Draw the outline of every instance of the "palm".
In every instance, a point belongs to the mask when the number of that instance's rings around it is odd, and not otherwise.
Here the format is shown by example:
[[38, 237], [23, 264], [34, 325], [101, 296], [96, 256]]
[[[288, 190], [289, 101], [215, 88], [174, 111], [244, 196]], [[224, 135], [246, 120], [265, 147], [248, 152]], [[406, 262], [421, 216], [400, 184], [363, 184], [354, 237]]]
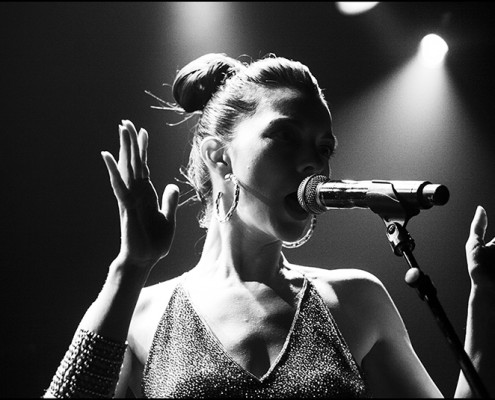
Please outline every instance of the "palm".
[[472, 222], [469, 237], [466, 243], [466, 251], [469, 273], [474, 284], [480, 286], [495, 287], [495, 238], [485, 244], [485, 236], [488, 223], [486, 212], [482, 207], [478, 207]]
[[102, 153], [110, 175], [111, 184], [119, 206], [121, 226], [121, 245], [120, 256], [136, 265], [151, 266], [168, 254], [173, 239], [175, 228], [175, 214], [178, 198], [178, 188], [174, 185], [168, 185], [164, 192], [161, 210], [159, 206], [157, 193], [149, 178], [149, 170], [147, 164], [147, 147], [148, 139], [147, 132], [141, 128], [139, 135], [130, 121], [125, 121], [124, 125], [120, 127], [120, 143], [119, 160], [117, 164], [111, 154], [106, 152]]

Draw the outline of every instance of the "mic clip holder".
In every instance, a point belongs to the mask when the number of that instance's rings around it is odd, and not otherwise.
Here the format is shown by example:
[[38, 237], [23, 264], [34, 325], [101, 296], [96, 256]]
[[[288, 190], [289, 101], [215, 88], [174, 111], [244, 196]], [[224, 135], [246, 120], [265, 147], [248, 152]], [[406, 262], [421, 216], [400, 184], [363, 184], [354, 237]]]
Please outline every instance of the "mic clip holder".
[[419, 214], [420, 209], [401, 200], [391, 182], [385, 181], [374, 181], [373, 190], [368, 191], [366, 200], [370, 209], [381, 217], [386, 227], [386, 235], [395, 255], [404, 257], [409, 267], [405, 277], [406, 283], [417, 291], [420, 298], [428, 304], [433, 315], [452, 350], [463, 373], [475, 396], [481, 398], [490, 398], [480, 378], [450, 322], [447, 317], [445, 312], [436, 295], [437, 291], [430, 278], [420, 268], [413, 254], [415, 243], [412, 237], [406, 229], [406, 225], [411, 218]]

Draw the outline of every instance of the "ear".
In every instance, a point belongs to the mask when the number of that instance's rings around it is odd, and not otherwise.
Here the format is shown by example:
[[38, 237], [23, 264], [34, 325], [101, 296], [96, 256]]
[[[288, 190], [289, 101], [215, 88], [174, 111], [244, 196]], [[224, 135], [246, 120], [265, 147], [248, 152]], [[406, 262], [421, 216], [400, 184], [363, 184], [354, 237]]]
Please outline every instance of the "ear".
[[226, 174], [231, 172], [231, 167], [230, 158], [227, 153], [225, 144], [221, 142], [218, 138], [212, 137], [208, 137], [203, 139], [200, 146], [200, 150], [203, 161], [204, 161], [211, 173], [217, 173], [223, 178]]

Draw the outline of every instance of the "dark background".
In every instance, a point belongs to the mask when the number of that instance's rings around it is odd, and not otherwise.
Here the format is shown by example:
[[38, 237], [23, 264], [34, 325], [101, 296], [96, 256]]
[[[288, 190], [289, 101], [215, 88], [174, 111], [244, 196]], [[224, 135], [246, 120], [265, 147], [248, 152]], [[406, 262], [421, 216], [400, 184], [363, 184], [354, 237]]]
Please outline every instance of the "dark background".
[[[463, 341], [469, 283], [464, 257], [464, 245], [476, 204], [482, 204], [495, 221], [493, 124], [494, 64], [493, 6], [487, 2], [387, 2], [360, 16], [341, 16], [332, 2], [238, 2], [212, 3], [128, 2], [36, 3], [18, 2], [0, 4], [2, 131], [2, 304], [1, 355], [2, 397], [39, 397], [47, 386], [67, 348], [80, 318], [99, 292], [109, 264], [119, 249], [119, 226], [117, 208], [100, 151], [118, 152], [118, 125], [124, 117], [150, 132], [149, 162], [153, 181], [159, 193], [179, 176], [178, 167], [187, 161], [189, 133], [193, 121], [171, 128], [165, 123], [178, 121], [177, 115], [151, 108], [156, 102], [145, 93], [145, 89], [171, 101], [167, 83], [172, 83], [176, 69], [206, 52], [223, 52], [235, 58], [244, 54], [257, 58], [270, 52], [306, 63], [320, 81], [332, 110], [339, 147], [332, 166], [335, 179], [397, 179], [426, 180], [447, 185], [452, 198], [445, 206], [423, 211], [407, 225], [416, 243], [416, 259], [438, 288], [439, 298], [458, 335]], [[322, 214], [314, 238], [301, 249], [285, 251], [289, 260], [327, 268], [356, 267], [372, 272], [384, 282], [404, 319], [418, 354], [444, 394], [452, 397], [459, 367], [425, 303], [403, 281], [407, 263], [392, 254], [380, 217], [367, 210], [347, 210]], [[148, 284], [159, 282], [191, 268], [199, 257], [203, 233], [196, 225], [197, 206], [185, 206], [179, 210], [177, 235], [171, 254], [154, 269]], [[443, 34], [451, 47], [442, 73], [426, 83], [413, 83], [410, 64], [422, 36], [433, 31]], [[493, 238], [494, 230], [489, 225], [488, 236]]]

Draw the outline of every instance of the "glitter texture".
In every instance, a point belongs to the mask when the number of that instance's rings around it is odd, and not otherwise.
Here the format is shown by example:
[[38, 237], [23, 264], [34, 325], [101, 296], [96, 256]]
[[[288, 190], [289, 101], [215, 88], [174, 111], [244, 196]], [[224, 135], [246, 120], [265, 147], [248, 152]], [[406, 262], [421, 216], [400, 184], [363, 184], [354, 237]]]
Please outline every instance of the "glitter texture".
[[165, 312], [158, 325], [145, 367], [142, 382], [143, 393], [146, 397], [199, 398], [211, 397], [265, 398], [370, 397], [364, 380], [326, 305], [306, 277], [292, 326], [280, 355], [263, 377], [259, 378], [249, 372], [231, 358], [205, 325], [194, 309], [180, 282], [176, 287]]

